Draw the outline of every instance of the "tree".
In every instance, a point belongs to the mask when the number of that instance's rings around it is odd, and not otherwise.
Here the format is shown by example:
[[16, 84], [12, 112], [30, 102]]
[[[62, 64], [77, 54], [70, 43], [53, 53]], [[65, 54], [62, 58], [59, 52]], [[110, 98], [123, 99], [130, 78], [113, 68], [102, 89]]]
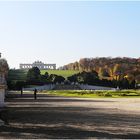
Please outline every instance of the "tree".
[[67, 79], [71, 82], [77, 82], [77, 75], [75, 74], [73, 75], [68, 77]]
[[12, 80], [13, 81], [7, 81], [8, 89], [11, 90], [15, 90], [16, 88], [16, 81]]
[[56, 76], [54, 79], [54, 83], [61, 83], [65, 81], [65, 78], [62, 76]]
[[46, 71], [44, 75], [44, 76], [47, 80], [49, 77], [49, 73]]
[[114, 68], [113, 69], [113, 76], [114, 76], [116, 80], [120, 80], [120, 78], [122, 74], [122, 69], [120, 64], [115, 64]]
[[137, 58], [129, 58], [125, 57], [121, 58], [119, 57], [115, 58], [105, 57], [101, 57], [99, 58], [83, 58], [79, 60], [79, 62], [70, 63], [70, 64], [64, 66], [64, 69], [71, 70], [75, 70], [77, 69], [81, 71], [90, 71], [94, 70], [104, 77], [109, 77], [113, 80], [114, 79], [118, 80], [119, 78], [120, 80], [123, 79], [126, 75], [130, 74], [134, 75], [134, 80], [135, 78], [137, 83], [138, 82], [136, 78], [139, 74], [140, 76], [140, 58], [136, 59]]
[[17, 81], [15, 85], [15, 89], [18, 90], [20, 90], [27, 84], [23, 81]]
[[90, 59], [86, 58], [82, 59], [80, 59], [79, 62], [80, 70], [83, 71], [88, 71], [89, 69], [89, 67]]
[[136, 81], [134, 80], [130, 82], [130, 87], [131, 89], [135, 89], [136, 87]]
[[59, 76], [55, 74], [51, 74], [49, 77], [50, 82], [55, 83], [60, 83], [65, 81], [65, 78], [63, 76]]
[[49, 81], [53, 83], [54, 83], [54, 80], [57, 75], [55, 74], [50, 74], [49, 77]]
[[29, 82], [31, 84], [35, 84], [41, 81], [41, 76], [40, 71], [38, 67], [34, 67], [30, 69], [29, 70], [27, 74], [27, 82]]
[[121, 83], [121, 87], [124, 89], [128, 89], [129, 87], [129, 81], [125, 78], [121, 80], [122, 82]]
[[140, 74], [136, 76], [136, 79], [137, 83], [140, 83]]
[[77, 74], [71, 75], [73, 76], [68, 77], [68, 80], [72, 82], [76, 82], [80, 83], [91, 84], [95, 83], [95, 82], [99, 77], [98, 78], [98, 73], [96, 71], [88, 72], [84, 71], [82, 72]]
[[100, 77], [102, 78], [103, 77], [109, 77], [109, 74], [105, 68], [100, 67], [98, 72]]

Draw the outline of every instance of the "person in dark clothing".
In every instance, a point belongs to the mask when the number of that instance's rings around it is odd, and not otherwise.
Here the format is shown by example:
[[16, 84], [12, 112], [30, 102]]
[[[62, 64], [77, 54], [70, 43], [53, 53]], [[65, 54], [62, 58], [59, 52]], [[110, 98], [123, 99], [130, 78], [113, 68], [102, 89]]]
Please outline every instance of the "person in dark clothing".
[[21, 97], [23, 94], [23, 88], [21, 88]]
[[36, 101], [37, 97], [37, 89], [35, 87], [34, 94], [34, 98]]

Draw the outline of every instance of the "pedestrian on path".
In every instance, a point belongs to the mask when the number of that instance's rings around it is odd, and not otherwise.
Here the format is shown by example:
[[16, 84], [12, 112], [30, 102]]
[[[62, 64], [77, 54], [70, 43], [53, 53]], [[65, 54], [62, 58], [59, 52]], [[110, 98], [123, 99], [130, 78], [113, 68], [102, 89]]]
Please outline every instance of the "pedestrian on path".
[[34, 94], [34, 98], [36, 101], [37, 97], [37, 89], [35, 87]]
[[21, 88], [21, 97], [23, 94], [23, 88]]

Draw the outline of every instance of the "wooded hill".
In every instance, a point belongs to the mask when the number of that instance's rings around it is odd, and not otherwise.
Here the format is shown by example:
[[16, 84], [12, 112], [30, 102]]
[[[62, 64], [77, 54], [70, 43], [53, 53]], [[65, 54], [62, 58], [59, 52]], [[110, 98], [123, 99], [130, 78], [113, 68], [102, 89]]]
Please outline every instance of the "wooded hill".
[[93, 71], [93, 70], [97, 72], [100, 78], [107, 78], [111, 80], [115, 79], [116, 80], [123, 78], [127, 78], [129, 81], [133, 80], [137, 80], [135, 81], [140, 82], [140, 58], [131, 58], [125, 57], [121, 58], [119, 57], [115, 58], [107, 57], [102, 57], [98, 58], [83, 58], [78, 61], [80, 62], [76, 62], [65, 65], [62, 67], [60, 68], [66, 70], [71, 70], [88, 71]]

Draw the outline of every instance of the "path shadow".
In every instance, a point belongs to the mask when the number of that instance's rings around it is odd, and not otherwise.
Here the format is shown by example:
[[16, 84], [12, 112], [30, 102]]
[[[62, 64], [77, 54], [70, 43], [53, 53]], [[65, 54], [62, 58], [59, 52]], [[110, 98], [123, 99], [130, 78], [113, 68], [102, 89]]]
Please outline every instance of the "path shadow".
[[[104, 138], [111, 139], [115, 138], [120, 139], [132, 139], [130, 138], [136, 139], [140, 138], [140, 131], [135, 131], [136, 128], [140, 130], [140, 115], [123, 114], [119, 113], [113, 113], [111, 109], [107, 109], [109, 110], [107, 112], [103, 111], [99, 111], [98, 108], [94, 109], [94, 108], [72, 107], [55, 107], [51, 108], [49, 107], [39, 108], [29, 107], [31, 108], [21, 107], [17, 108], [9, 107], [11, 108], [6, 108], [8, 109], [9, 123], [11, 125], [0, 127], [0, 136], [6, 137], [10, 136], [12, 138], [55, 138], [66, 139], [64, 138], [71, 139], [77, 139], [100, 138]], [[126, 128], [133, 130], [134, 131], [126, 131]], [[114, 129], [108, 129], [108, 127], [112, 127]], [[98, 127], [103, 129], [99, 130]], [[49, 126], [53, 125], [53, 127]]]
[[[105, 102], [102, 100], [86, 100], [82, 99], [66, 98], [41, 94], [39, 95], [39, 99], [36, 100], [32, 99], [33, 94], [26, 94], [22, 97], [19, 95], [9, 95], [13, 97], [6, 99], [9, 104], [7, 115], [8, 120], [10, 125], [0, 126], [0, 138], [11, 138], [15, 139], [16, 138], [20, 139], [24, 138], [29, 139], [37, 138], [42, 139], [42, 138], [49, 139], [80, 139], [99, 138], [104, 139], [140, 139], [140, 114], [132, 114], [128, 113], [120, 112], [116, 109], [107, 108], [87, 107], [79, 107], [75, 106], [67, 107], [57, 107], [57, 103], [64, 102], [78, 102], [79, 104], [85, 102]], [[44, 107], [48, 103], [52, 103], [56, 107]], [[25, 103], [29, 107], [23, 107], [21, 103]], [[17, 105], [17, 107], [9, 107], [13, 105], [12, 104]], [[36, 107], [40, 105], [42, 107]], [[110, 101], [105, 101], [106, 103]]]
[[8, 98], [4, 101], [11, 102], [17, 101], [16, 102], [18, 103], [19, 102], [31, 102], [35, 101], [40, 102], [114, 102], [116, 101], [105, 100], [99, 99], [101, 100], [97, 100], [93, 99], [95, 100], [90, 99], [86, 99], [86, 100], [81, 98], [80, 100], [80, 98], [76, 99], [75, 97], [70, 97], [56, 96], [44, 94], [38, 94], [37, 96], [37, 100], [34, 100], [34, 95], [32, 94], [23, 94], [22, 96], [19, 94], [10, 94], [6, 97]]
[[[26, 139], [35, 138], [40, 138], [40, 136], [40, 135], [42, 136], [41, 138], [44, 139], [78, 139], [99, 138], [97, 139], [138, 139], [140, 138], [140, 134], [123, 134], [125, 135], [119, 134], [114, 134], [107, 132], [95, 131], [90, 131], [77, 128], [69, 127], [64, 127], [66, 126], [61, 127], [57, 127], [51, 128], [51, 129], [46, 126], [45, 128], [40, 127], [34, 128], [27, 128], [29, 127], [23, 128], [18, 128], [14, 127], [4, 126], [5, 127], [0, 127], [1, 130], [2, 128], [5, 133], [9, 135], [9, 138], [22, 138]], [[38, 136], [36, 135], [33, 134], [38, 134]], [[10, 132], [9, 130], [10, 128]]]

